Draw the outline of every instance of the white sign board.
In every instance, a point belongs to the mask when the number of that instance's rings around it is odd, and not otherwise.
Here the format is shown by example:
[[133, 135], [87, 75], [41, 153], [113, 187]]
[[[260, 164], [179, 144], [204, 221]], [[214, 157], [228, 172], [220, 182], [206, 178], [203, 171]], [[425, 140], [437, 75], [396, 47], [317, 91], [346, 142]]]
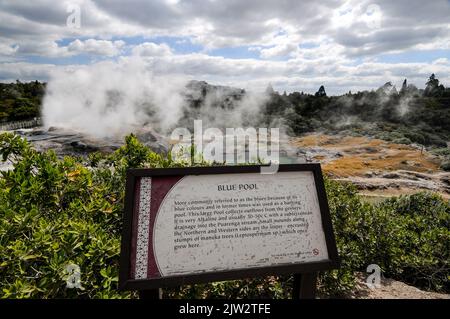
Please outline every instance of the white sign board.
[[[238, 172], [234, 172], [236, 167], [216, 167], [203, 171], [200, 167], [190, 174], [155, 174], [155, 170], [135, 171], [142, 174], [133, 178], [134, 182], [129, 184], [130, 189], [127, 193], [130, 202], [127, 222], [130, 226], [122, 247], [126, 250], [127, 280], [145, 280], [182, 277], [204, 274], [219, 274], [245, 270], [250, 274], [252, 269], [272, 269], [277, 267], [314, 264], [330, 266], [337, 257], [331, 227], [321, 176], [316, 169], [293, 170], [300, 165], [290, 165], [276, 174], [261, 174], [250, 167], [240, 167]], [[324, 216], [324, 204], [327, 212]], [[316, 185], [319, 177], [320, 186]]]

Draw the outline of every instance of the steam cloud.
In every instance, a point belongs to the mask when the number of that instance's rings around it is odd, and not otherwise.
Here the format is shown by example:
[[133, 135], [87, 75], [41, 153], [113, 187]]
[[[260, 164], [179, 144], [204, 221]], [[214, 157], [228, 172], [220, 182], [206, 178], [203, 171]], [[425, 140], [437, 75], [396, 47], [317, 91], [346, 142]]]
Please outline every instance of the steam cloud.
[[164, 132], [171, 128], [178, 120], [184, 107], [184, 100], [181, 94], [181, 89], [186, 84], [186, 80], [178, 77], [172, 77], [155, 76], [146, 69], [142, 61], [138, 60], [131, 60], [126, 62], [103, 62], [70, 71], [54, 73], [48, 84], [47, 93], [44, 99], [43, 108], [44, 126], [49, 127], [54, 126], [77, 131], [98, 137], [121, 135], [125, 134], [145, 125], [150, 125], [156, 130]]
[[[236, 99], [232, 98], [233, 94], [240, 91], [218, 86], [214, 91], [204, 93], [201, 88], [187, 85], [189, 81], [186, 77], [175, 75], [156, 75], [149, 71], [144, 60], [137, 58], [115, 62], [102, 62], [88, 66], [82, 66], [78, 69], [56, 72], [49, 81], [42, 111], [45, 127], [56, 127], [72, 130], [101, 138], [114, 136], [119, 137], [144, 127], [150, 128], [157, 132], [167, 135], [177, 126], [192, 128], [194, 119], [202, 119], [204, 128], [212, 127], [216, 128], [258, 126], [261, 117], [260, 106], [269, 98], [264, 94], [247, 92]], [[188, 97], [192, 99], [201, 99], [202, 105], [196, 108], [189, 107]]]

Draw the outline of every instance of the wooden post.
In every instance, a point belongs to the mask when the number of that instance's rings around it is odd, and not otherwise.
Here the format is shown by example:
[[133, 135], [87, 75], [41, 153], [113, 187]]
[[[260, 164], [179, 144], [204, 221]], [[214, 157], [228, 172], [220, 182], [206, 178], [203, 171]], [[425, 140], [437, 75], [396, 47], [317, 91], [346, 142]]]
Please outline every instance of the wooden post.
[[139, 293], [139, 299], [162, 299], [162, 289], [152, 289], [148, 290], [140, 290]]
[[303, 273], [294, 275], [294, 282], [292, 296], [293, 299], [315, 299], [316, 294], [317, 276], [317, 272], [311, 273]]

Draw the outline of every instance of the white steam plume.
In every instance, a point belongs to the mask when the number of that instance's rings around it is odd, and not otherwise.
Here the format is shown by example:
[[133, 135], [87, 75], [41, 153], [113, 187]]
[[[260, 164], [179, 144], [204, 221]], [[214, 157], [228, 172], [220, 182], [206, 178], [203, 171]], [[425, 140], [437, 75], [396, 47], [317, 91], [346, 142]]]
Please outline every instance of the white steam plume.
[[43, 105], [44, 126], [49, 127], [54, 126], [69, 129], [99, 137], [123, 135], [147, 125], [161, 132], [166, 132], [174, 126], [180, 118], [184, 104], [184, 100], [181, 93], [186, 83], [185, 79], [173, 76], [167, 77], [154, 75], [146, 69], [146, 64], [141, 60], [134, 59], [118, 62], [103, 62], [67, 71], [55, 72], [49, 82]]
[[[203, 119], [203, 127], [232, 128], [253, 126], [258, 127], [262, 118], [261, 107], [268, 99], [267, 94], [247, 92], [239, 95], [240, 90], [223, 87], [210, 87], [205, 96], [200, 82], [190, 90], [187, 86], [188, 79], [178, 75], [156, 75], [148, 70], [149, 64], [144, 60], [138, 58], [122, 59], [117, 62], [102, 62], [66, 71], [55, 72], [49, 81], [42, 111], [45, 127], [56, 127], [72, 130], [101, 138], [114, 136], [119, 137], [138, 130], [145, 126], [168, 136], [176, 126], [191, 128], [195, 119]], [[189, 107], [189, 95], [194, 99], [201, 98], [202, 102], [199, 107]], [[233, 94], [241, 96], [237, 99], [231, 98]]]

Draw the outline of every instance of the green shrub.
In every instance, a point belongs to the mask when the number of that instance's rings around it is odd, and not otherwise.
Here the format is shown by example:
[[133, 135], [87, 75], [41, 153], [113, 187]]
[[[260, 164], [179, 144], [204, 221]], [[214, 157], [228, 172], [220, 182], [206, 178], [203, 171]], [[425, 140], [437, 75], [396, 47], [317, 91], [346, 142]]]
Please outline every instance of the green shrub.
[[[114, 175], [101, 170], [96, 174], [81, 165], [79, 161], [68, 157], [58, 161], [54, 152], [39, 153], [33, 150], [26, 141], [10, 134], [3, 134], [0, 140], [0, 154], [14, 163], [14, 170], [1, 172], [0, 188], [0, 288], [2, 296], [6, 298], [31, 298], [78, 297], [103, 298], [123, 297], [130, 295], [117, 292], [117, 276], [120, 235], [119, 235], [123, 193], [122, 189], [114, 187]], [[75, 263], [81, 267], [82, 283], [84, 290], [66, 288], [65, 275], [66, 265]]]
[[380, 204], [380, 210], [385, 211], [389, 214], [390, 222], [386, 224], [385, 237], [390, 237], [390, 244], [379, 248], [391, 251], [389, 258], [374, 260], [380, 264], [386, 275], [426, 289], [448, 292], [450, 288], [449, 282], [450, 270], [450, 207], [449, 202], [444, 200], [439, 195], [425, 192], [390, 199]]
[[339, 271], [329, 272], [322, 274], [323, 281], [327, 283], [323, 288], [324, 293], [335, 296], [347, 292], [351, 289], [353, 278], [352, 271], [364, 271], [369, 264], [379, 264], [385, 276], [397, 279], [425, 289], [449, 292], [450, 260], [450, 204], [438, 195], [424, 192], [411, 195], [392, 198], [375, 205], [363, 203], [356, 194], [355, 188], [350, 185], [345, 185], [329, 180], [327, 184], [327, 191], [339, 253], [342, 259], [342, 266]]
[[450, 147], [446, 147], [444, 148], [436, 148], [431, 150], [431, 154], [432, 153], [439, 156], [449, 156], [450, 158]]
[[[34, 151], [25, 140], [11, 134], [3, 134], [0, 138], [0, 155], [14, 163], [14, 170], [1, 172], [0, 187], [0, 293], [3, 297], [18, 298], [31, 297], [35, 298], [74, 297], [105, 298], [128, 297], [130, 293], [119, 292], [117, 288], [120, 241], [120, 234], [125, 172], [128, 167], [140, 167], [144, 165], [154, 167], [169, 166], [171, 162], [150, 151], [133, 136], [126, 137], [126, 144], [111, 156], [102, 158], [97, 155], [90, 156], [91, 165], [95, 161], [95, 167], [90, 169], [83, 166], [80, 160], [69, 157], [59, 161], [53, 151], [42, 153]], [[67, 264], [80, 265], [83, 289], [66, 289], [65, 273]]]
[[346, 183], [340, 183], [326, 178], [325, 182], [330, 211], [338, 250], [341, 261], [341, 268], [330, 272], [324, 272], [319, 275], [320, 292], [325, 295], [330, 296], [343, 296], [350, 292], [354, 287], [355, 282], [354, 271], [361, 269], [364, 265], [362, 243], [354, 230], [362, 228], [363, 217], [365, 213], [371, 206], [361, 201], [357, 195], [357, 190], [352, 184]]
[[392, 142], [398, 144], [403, 144], [408, 145], [412, 143], [413, 142], [409, 139], [405, 137], [401, 137], [403, 138], [398, 138], [393, 140]]

